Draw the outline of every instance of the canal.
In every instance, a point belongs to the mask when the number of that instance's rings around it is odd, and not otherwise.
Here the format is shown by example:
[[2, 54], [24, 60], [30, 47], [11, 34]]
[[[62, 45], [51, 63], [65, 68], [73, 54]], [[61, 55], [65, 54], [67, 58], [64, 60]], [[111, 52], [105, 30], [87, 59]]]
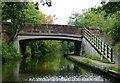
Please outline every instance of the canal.
[[98, 71], [85, 66], [68, 60], [62, 56], [65, 54], [62, 52], [56, 52], [54, 53], [50, 53], [46, 54], [39, 57], [29, 58], [29, 57], [25, 59], [19, 60], [13, 60], [5, 62], [2, 63], [2, 80], [5, 81], [109, 81], [106, 83], [112, 83], [112, 81], [118, 81], [119, 83], [118, 79], [116, 79], [113, 77], [107, 75]]

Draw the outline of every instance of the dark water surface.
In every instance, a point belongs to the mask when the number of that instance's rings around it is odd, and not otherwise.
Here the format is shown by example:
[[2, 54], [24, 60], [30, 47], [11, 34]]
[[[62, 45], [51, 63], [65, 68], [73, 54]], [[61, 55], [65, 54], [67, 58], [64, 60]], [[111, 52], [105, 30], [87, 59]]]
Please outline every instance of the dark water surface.
[[118, 81], [119, 83], [118, 79], [116, 79], [113, 77], [109, 76], [105, 74], [90, 68], [83, 65], [78, 64], [68, 60], [67, 59], [63, 57], [63, 53], [59, 53], [55, 54], [47, 54], [42, 56], [38, 58], [27, 58], [23, 60], [17, 60], [5, 62], [3, 62], [2, 67], [2, 80], [5, 81], [108, 81], [108, 83], [111, 83], [111, 81]]

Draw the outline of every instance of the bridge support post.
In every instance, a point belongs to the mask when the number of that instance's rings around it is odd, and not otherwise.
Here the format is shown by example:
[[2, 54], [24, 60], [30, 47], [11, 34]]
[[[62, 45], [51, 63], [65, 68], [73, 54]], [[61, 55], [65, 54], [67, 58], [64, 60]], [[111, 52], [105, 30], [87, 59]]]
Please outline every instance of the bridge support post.
[[80, 53], [81, 51], [81, 42], [76, 41], [75, 43], [74, 41], [74, 54], [78, 55], [82, 54]]

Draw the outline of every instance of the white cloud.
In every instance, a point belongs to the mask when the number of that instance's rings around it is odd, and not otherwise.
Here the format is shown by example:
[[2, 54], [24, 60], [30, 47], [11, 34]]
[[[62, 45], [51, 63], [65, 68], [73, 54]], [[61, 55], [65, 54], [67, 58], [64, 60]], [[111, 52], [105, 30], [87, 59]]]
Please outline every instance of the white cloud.
[[50, 14], [54, 15], [55, 14], [57, 18], [57, 20], [55, 20], [55, 24], [65, 24], [66, 25], [67, 24], [67, 20], [68, 20], [70, 15], [71, 15], [72, 12], [76, 12], [81, 13], [82, 10], [87, 8], [94, 7], [96, 4], [96, 6], [100, 6], [101, 4], [100, 5], [101, 0], [52, 0], [52, 7], [47, 7], [47, 5], [43, 6], [41, 5], [39, 6], [41, 11], [44, 13], [49, 15]]

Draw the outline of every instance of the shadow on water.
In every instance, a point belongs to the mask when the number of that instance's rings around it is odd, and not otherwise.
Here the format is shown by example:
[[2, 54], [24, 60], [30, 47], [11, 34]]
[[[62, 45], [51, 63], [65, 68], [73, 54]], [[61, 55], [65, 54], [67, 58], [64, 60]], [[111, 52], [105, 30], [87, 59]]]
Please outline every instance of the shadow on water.
[[2, 69], [2, 79], [4, 82], [7, 81], [29, 81], [29, 83], [32, 81], [108, 81], [108, 83], [112, 83], [112, 81], [117, 81], [119, 80], [112, 77], [100, 72], [85, 66], [81, 64], [75, 63], [71, 61], [70, 61], [63, 57], [63, 54], [65, 53], [58, 52], [60, 53], [49, 54], [51, 53], [47, 54], [43, 55], [43, 56], [31, 58], [29, 57], [23, 60], [17, 60], [5, 62], [3, 62]]

